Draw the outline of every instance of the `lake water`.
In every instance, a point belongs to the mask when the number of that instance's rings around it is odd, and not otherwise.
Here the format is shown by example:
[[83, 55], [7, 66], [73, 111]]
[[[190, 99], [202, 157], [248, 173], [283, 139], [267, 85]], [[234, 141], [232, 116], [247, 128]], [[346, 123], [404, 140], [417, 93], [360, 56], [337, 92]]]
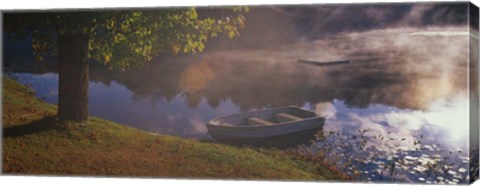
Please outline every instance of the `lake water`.
[[[89, 114], [137, 128], [158, 133], [198, 139], [211, 139], [204, 124], [215, 117], [241, 112], [292, 105], [300, 106], [327, 117], [324, 129], [324, 138], [307, 149], [324, 153], [338, 164], [339, 168], [352, 175], [360, 175], [364, 180], [439, 183], [465, 183], [468, 179], [468, 167], [469, 103], [467, 86], [468, 48], [467, 36], [457, 28], [447, 29], [432, 35], [414, 30], [388, 30], [346, 34], [337, 37], [268, 50], [208, 52], [200, 55], [159, 59], [146, 67], [122, 72], [92, 68], [89, 89]], [[18, 73], [12, 73], [19, 81], [32, 87], [37, 92], [36, 96], [51, 103], [57, 103], [58, 75], [54, 73]], [[322, 67], [299, 63], [296, 59], [308, 59], [322, 61], [349, 59], [353, 63], [335, 66]]]

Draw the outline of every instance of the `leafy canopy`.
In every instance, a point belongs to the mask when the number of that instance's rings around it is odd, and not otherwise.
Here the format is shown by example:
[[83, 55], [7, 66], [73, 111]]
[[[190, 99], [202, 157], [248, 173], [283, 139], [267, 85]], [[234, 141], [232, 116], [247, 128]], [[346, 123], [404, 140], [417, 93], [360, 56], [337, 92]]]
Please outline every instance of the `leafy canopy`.
[[35, 58], [40, 61], [45, 57], [56, 54], [56, 36], [68, 33], [73, 34], [87, 35], [89, 40], [88, 45], [88, 57], [103, 63], [112, 68], [119, 68], [124, 69], [136, 65], [141, 65], [152, 60], [154, 56], [163, 53], [180, 54], [178, 53], [191, 54], [202, 52], [205, 48], [205, 42], [210, 38], [223, 34], [231, 38], [239, 35], [239, 29], [245, 27], [245, 19], [242, 13], [249, 11], [247, 7], [235, 7], [217, 11], [214, 16], [200, 16], [195, 8], [148, 10], [130, 10], [67, 12], [9, 13], [5, 14], [5, 31], [15, 38], [22, 38], [27, 35], [32, 35], [32, 45]]

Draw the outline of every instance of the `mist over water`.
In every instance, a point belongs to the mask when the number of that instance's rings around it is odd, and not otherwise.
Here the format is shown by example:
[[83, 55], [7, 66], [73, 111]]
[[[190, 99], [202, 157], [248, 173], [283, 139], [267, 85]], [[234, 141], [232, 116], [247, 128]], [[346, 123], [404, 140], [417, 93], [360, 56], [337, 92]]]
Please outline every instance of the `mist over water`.
[[[325, 140], [319, 142], [317, 148], [323, 148], [335, 144], [336, 148], [342, 147], [342, 153], [335, 152], [333, 157], [343, 153], [344, 161], [355, 157], [371, 161], [358, 163], [366, 179], [389, 181], [393, 180], [458, 183], [467, 178], [466, 168], [468, 129], [468, 89], [467, 85], [468, 57], [467, 52], [469, 34], [466, 27], [429, 27], [424, 29], [412, 28], [384, 29], [342, 34], [332, 37], [311, 41], [302, 41], [275, 49], [257, 50], [236, 50], [213, 52], [192, 56], [166, 58], [143, 69], [134, 69], [123, 72], [92, 70], [89, 111], [93, 115], [157, 133], [204, 139], [209, 137], [204, 123], [216, 117], [246, 111], [292, 105], [300, 106], [327, 117], [324, 129]], [[22, 82], [30, 84], [37, 92], [37, 96], [55, 104], [58, 76], [54, 73], [39, 75], [25, 74], [16, 74]], [[454, 174], [438, 175], [432, 180], [417, 172], [408, 172], [413, 169], [424, 170], [428, 162], [438, 161], [433, 156], [450, 156], [449, 151], [457, 153], [450, 161], [456, 162], [451, 168]], [[404, 158], [427, 163], [418, 165], [414, 163], [407, 164], [393, 176], [389, 174], [388, 164], [392, 158]], [[317, 61], [350, 60], [351, 64], [323, 67], [299, 63], [298, 58]], [[362, 134], [366, 140], [362, 150], [358, 151], [358, 140], [351, 137], [359, 135], [359, 131], [369, 131]], [[330, 133], [342, 134], [332, 139]], [[351, 147], [340, 146], [349, 141]], [[373, 153], [382, 155], [373, 158]]]
[[[471, 32], [463, 13], [465, 9], [461, 3], [452, 5], [425, 3], [421, 4], [322, 6], [284, 8], [255, 7], [247, 18], [247, 26], [238, 38], [231, 40], [213, 40], [208, 43], [206, 52], [190, 56], [158, 57], [155, 61], [143, 68], [120, 71], [110, 71], [93, 66], [91, 70], [89, 93], [89, 114], [134, 127], [158, 133], [198, 139], [211, 139], [205, 126], [208, 121], [216, 117], [242, 112], [292, 105], [299, 106], [327, 117], [321, 139], [308, 148], [324, 153], [344, 171], [353, 175], [359, 175], [366, 180], [438, 183], [464, 183], [468, 180], [469, 92], [468, 88], [469, 58], [469, 39], [478, 39], [478, 32]], [[35, 89], [38, 97], [52, 103], [57, 103], [58, 77], [55, 73], [24, 73], [20, 71], [12, 74], [20, 81]], [[347, 60], [352, 63], [332, 66], [318, 66], [301, 63], [297, 60], [308, 60], [321, 62]]]

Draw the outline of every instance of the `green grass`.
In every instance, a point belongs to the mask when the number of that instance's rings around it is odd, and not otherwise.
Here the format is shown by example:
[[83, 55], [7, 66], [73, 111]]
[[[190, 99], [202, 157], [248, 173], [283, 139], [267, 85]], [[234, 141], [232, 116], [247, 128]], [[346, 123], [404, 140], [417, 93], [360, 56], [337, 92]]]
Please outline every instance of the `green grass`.
[[152, 177], [220, 178], [237, 179], [312, 180], [336, 180], [346, 178], [324, 162], [320, 161], [313, 161], [278, 150], [243, 148], [214, 143], [163, 135], [157, 135], [91, 116], [86, 124], [68, 123], [61, 123], [55, 118], [56, 106], [44, 102], [35, 98], [32, 90], [10, 79], [3, 77], [3, 111], [2, 115], [3, 135], [3, 173], [10, 174], [59, 175], [123, 176]]

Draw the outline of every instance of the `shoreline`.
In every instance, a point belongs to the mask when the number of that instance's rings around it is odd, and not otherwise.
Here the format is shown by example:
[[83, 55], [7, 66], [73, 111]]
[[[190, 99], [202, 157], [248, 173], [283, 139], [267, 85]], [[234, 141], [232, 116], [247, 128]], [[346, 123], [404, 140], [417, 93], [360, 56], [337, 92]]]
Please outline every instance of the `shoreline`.
[[323, 180], [346, 180], [350, 178], [336, 170], [334, 166], [322, 161], [309, 161], [308, 158], [302, 157], [276, 149], [268, 149], [230, 146], [208, 141], [189, 139], [166, 135], [152, 135], [148, 132], [98, 118], [92, 116], [86, 124], [78, 124], [72, 123], [60, 124], [55, 117], [56, 106], [42, 101], [34, 97], [34, 91], [10, 79], [3, 77], [3, 144], [3, 173], [9, 175], [48, 175], [81, 176], [136, 177], [216, 179], [280, 180], [318, 181]]

